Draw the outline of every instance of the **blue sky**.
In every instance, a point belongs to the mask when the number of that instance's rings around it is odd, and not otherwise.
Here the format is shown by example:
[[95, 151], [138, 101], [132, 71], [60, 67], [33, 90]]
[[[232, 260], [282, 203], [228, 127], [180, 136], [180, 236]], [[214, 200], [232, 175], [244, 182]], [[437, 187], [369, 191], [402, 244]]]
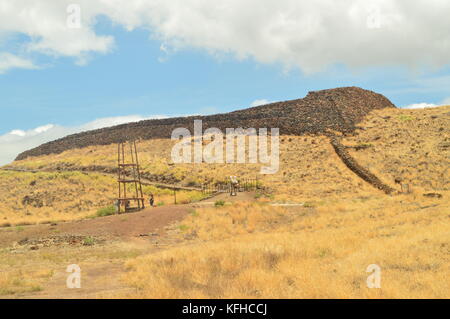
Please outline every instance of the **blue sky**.
[[[436, 30], [424, 30], [422, 48], [415, 38], [394, 48], [396, 39], [382, 33], [383, 24], [375, 34], [363, 29], [361, 37], [373, 37], [372, 42], [359, 41], [359, 29], [349, 29], [355, 36], [344, 36], [336, 44], [331, 30], [322, 40], [323, 27], [304, 42], [296, 39], [303, 37], [303, 25], [296, 34], [291, 32], [295, 25], [286, 28], [287, 20], [272, 22], [280, 31], [278, 36], [271, 40], [248, 21], [248, 16], [269, 14], [264, 11], [245, 14], [242, 21], [228, 21], [226, 17], [215, 17], [221, 24], [214, 22], [208, 30], [210, 19], [195, 25], [201, 11], [197, 5], [189, 7], [189, 2], [173, 1], [173, 7], [154, 0], [151, 10], [128, 11], [127, 7], [113, 8], [94, 7], [91, 2], [81, 1], [81, 13], [86, 15], [86, 27], [78, 34], [56, 36], [55, 32], [40, 28], [42, 21], [28, 26], [29, 20], [21, 23], [4, 18], [26, 8], [27, 2], [10, 2], [11, 7], [0, 8], [0, 20], [7, 21], [0, 24], [0, 144], [6, 155], [0, 159], [0, 164], [10, 161], [18, 152], [46, 141], [76, 131], [150, 117], [225, 112], [251, 106], [256, 101], [278, 101], [304, 97], [308, 91], [345, 86], [358, 86], [384, 94], [397, 106], [406, 106], [419, 103], [436, 104], [450, 103], [450, 61], [445, 60], [445, 52], [450, 57], [447, 33], [437, 38], [427, 37], [428, 33], [434, 34]], [[42, 6], [30, 8], [51, 22], [54, 17], [56, 27], [67, 12], [61, 11], [49, 1], [37, 0]], [[387, 12], [381, 22], [401, 28], [402, 8], [383, 7], [384, 1], [372, 1]], [[223, 13], [234, 10], [240, 14], [247, 9], [237, 2]], [[279, 13], [284, 18], [303, 7], [290, 8], [286, 3], [286, 10]], [[51, 135], [36, 137], [40, 133], [57, 128]], [[343, 6], [340, 10], [353, 13], [361, 11]], [[413, 50], [428, 50], [435, 50], [430, 56]], [[433, 18], [432, 14], [424, 13], [421, 21]], [[315, 19], [319, 11], [308, 8]], [[241, 38], [241, 31], [255, 30]], [[186, 13], [186, 22], [180, 14], [179, 7]], [[241, 24], [241, 30], [234, 30], [236, 24]], [[406, 46], [403, 56], [397, 53]], [[343, 14], [338, 12], [335, 18], [341, 18]], [[166, 10], [158, 16], [159, 8]], [[276, 5], [282, 7], [284, 0]], [[161, 16], [170, 22], [164, 23]]]

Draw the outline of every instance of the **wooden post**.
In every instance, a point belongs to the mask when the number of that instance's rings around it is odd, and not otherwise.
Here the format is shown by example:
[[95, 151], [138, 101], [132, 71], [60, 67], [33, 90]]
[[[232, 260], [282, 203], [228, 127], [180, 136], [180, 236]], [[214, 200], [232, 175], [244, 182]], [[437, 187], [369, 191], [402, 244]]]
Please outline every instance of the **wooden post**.
[[120, 158], [120, 144], [118, 144], [118, 186], [119, 190], [118, 199], [118, 206], [117, 213], [120, 214], [121, 210], [121, 205], [122, 203], [120, 199], [122, 198], [121, 189], [121, 182], [120, 184], [121, 176]]

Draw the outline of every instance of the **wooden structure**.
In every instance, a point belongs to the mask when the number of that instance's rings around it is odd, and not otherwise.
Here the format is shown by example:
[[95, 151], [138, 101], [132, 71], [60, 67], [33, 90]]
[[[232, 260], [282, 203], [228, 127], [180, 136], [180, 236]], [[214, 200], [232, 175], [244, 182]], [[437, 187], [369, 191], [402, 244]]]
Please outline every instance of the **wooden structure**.
[[118, 213], [124, 212], [137, 211], [141, 210], [145, 208], [144, 198], [142, 188], [138, 155], [135, 140], [127, 143], [118, 143], [118, 198], [117, 205]]

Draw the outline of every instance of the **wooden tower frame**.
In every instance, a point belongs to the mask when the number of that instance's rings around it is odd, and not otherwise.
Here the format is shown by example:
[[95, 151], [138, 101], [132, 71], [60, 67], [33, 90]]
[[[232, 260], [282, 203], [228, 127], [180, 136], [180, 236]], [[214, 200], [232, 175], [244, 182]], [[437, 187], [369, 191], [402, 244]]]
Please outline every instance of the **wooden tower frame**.
[[[124, 212], [137, 211], [141, 210], [145, 208], [144, 199], [142, 188], [139, 163], [136, 145], [135, 141], [118, 143], [118, 213]], [[127, 144], [129, 144], [129, 149], [130, 155], [129, 162], [127, 162], [125, 157]], [[127, 185], [134, 185], [134, 192], [132, 191], [127, 194]], [[134, 202], [135, 206], [130, 206], [130, 202]]]

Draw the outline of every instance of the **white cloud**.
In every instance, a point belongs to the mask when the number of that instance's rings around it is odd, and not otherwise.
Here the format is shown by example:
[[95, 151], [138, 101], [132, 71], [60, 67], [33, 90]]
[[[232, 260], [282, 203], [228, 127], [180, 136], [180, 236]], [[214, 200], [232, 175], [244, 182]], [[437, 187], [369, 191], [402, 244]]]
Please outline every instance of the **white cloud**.
[[413, 104], [405, 106], [402, 108], [409, 109], [413, 109], [430, 108], [440, 106], [435, 104], [429, 103], [415, 103], [417, 104]]
[[413, 109], [430, 108], [442, 106], [450, 105], [450, 98], [446, 98], [441, 102], [437, 104], [423, 102], [421, 103], [410, 104], [410, 105], [404, 106], [401, 108], [408, 109]]
[[105, 36], [97, 35], [94, 29], [95, 17], [102, 12], [96, 10], [97, 5], [102, 1], [93, 1], [89, 6], [87, 1], [84, 1], [86, 4], [82, 10], [81, 18], [82, 28], [70, 28], [67, 22], [71, 14], [67, 12], [68, 5], [73, 1], [60, 0], [56, 1], [52, 0], [36, 0], [32, 1], [24, 0], [2, 0], [0, 3], [0, 40], [14, 34], [26, 35], [30, 39], [24, 43], [15, 43], [11, 46], [17, 49], [18, 46], [21, 52], [30, 54], [34, 51], [56, 57], [61, 56], [75, 57], [78, 64], [83, 64], [88, 59], [89, 53], [93, 52], [104, 53], [111, 51], [114, 41], [113, 36]]
[[137, 115], [132, 115], [128, 116], [112, 117], [98, 119], [82, 125], [73, 127], [67, 127], [51, 124], [42, 126], [29, 130], [21, 130], [19, 129], [13, 130], [6, 134], [0, 136], [0, 166], [11, 162], [20, 153], [24, 151], [38, 146], [44, 143], [72, 134], [78, 133], [84, 131], [102, 128], [131, 122], [135, 122], [148, 119], [165, 118], [168, 116], [159, 115], [144, 117]]
[[0, 74], [6, 73], [8, 70], [16, 68], [25, 69], [35, 69], [37, 68], [31, 60], [24, 58], [8, 53], [1, 53], [0, 51]]
[[268, 104], [272, 103], [274, 103], [266, 99], [258, 99], [254, 101], [250, 104], [250, 107], [254, 107]]
[[115, 44], [112, 36], [96, 34], [94, 29], [96, 18], [101, 15], [107, 16], [116, 24], [130, 30], [138, 28], [149, 29], [153, 37], [161, 40], [162, 50], [171, 52], [188, 47], [201, 48], [214, 55], [231, 55], [239, 59], [252, 58], [261, 63], [280, 63], [288, 68], [297, 67], [306, 72], [314, 72], [336, 63], [357, 67], [380, 65], [397, 65], [416, 66], [424, 63], [440, 67], [450, 62], [450, 22], [450, 2], [441, 0], [326, 0], [306, 1], [284, 0], [229, 0], [220, 2], [208, 0], [77, 0], [81, 7], [81, 29], [67, 29], [67, 6], [73, 0], [1, 0], [0, 5], [0, 33], [19, 33], [27, 35], [32, 39], [24, 45], [27, 51], [36, 51], [52, 55], [76, 57], [80, 63], [85, 63], [90, 52], [109, 53]]
[[34, 129], [34, 132], [39, 133], [37, 134], [46, 132], [51, 129], [55, 127], [54, 126], [53, 124], [49, 124], [47, 125], [41, 126]]
[[26, 135], [26, 132], [22, 130], [12, 130], [12, 131], [8, 133], [11, 135], [22, 136], [22, 137]]

